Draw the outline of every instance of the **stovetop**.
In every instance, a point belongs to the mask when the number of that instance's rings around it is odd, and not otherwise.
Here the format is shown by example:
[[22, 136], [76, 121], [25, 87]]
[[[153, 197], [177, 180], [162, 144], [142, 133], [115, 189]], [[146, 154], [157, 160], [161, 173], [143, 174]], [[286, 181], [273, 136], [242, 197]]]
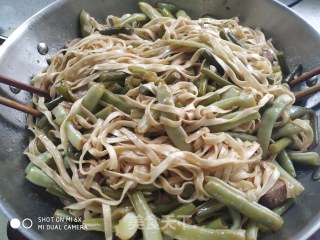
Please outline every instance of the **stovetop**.
[[[0, 18], [0, 36], [9, 37], [12, 32], [21, 24], [30, 17], [41, 9], [56, 1], [54, 0], [0, 0], [0, 7], [1, 11]], [[319, 32], [320, 32], [320, 0], [277, 0], [280, 2], [290, 7]], [[8, 232], [7, 229], [7, 220], [0, 211], [0, 239], [5, 240], [27, 240], [16, 231], [12, 229], [8, 225]], [[309, 240], [320, 240], [320, 230], [313, 235]]]

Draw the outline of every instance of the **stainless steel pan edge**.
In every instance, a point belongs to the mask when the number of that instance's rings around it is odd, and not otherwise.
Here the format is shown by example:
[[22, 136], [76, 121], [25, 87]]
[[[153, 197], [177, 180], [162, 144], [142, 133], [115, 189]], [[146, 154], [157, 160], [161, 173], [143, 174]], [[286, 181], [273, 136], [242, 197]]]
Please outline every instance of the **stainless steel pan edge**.
[[[41, 71], [46, 65], [45, 58], [59, 50], [63, 45], [78, 35], [78, 24], [77, 17], [80, 9], [85, 9], [98, 19], [102, 21], [107, 14], [119, 15], [124, 13], [137, 11], [137, 1], [127, 0], [109, 1], [103, 0], [63, 0], [54, 3], [38, 13], [21, 25], [9, 38], [0, 49], [0, 73], [24, 82], [29, 82], [32, 74]], [[34, 226], [30, 229], [21, 228], [22, 232], [31, 239], [69, 239], [76, 238], [80, 240], [89, 238], [102, 239], [101, 235], [93, 233], [88, 233], [77, 231], [43, 231], [36, 229], [39, 224], [38, 217], [46, 217], [51, 216], [58, 202], [38, 188], [27, 182], [24, 178], [24, 169], [28, 161], [22, 154], [27, 144], [29, 135], [25, 126], [25, 115], [4, 107], [0, 107], [0, 141], [2, 149], [0, 156], [1, 165], [0, 172], [1, 179], [0, 186], [0, 207], [9, 219], [16, 218], [20, 219], [29, 218], [33, 220]], [[268, 37], [272, 36], [276, 47], [285, 51], [290, 59], [290, 64], [301, 63], [309, 69], [319, 64], [320, 56], [316, 51], [320, 48], [320, 35], [295, 13], [275, 1], [261, 0], [206, 0], [198, 1], [186, 0], [184, 1], [172, 1], [185, 8], [193, 17], [198, 17], [205, 13], [213, 13], [220, 17], [228, 17], [239, 16], [242, 24], [254, 27], [261, 27]], [[320, 198], [320, 184], [310, 180], [311, 169], [307, 169], [300, 172], [299, 177], [307, 189], [298, 200], [297, 205], [285, 215], [285, 225], [277, 234], [264, 237], [262, 239], [306, 239], [320, 227], [320, 212], [319, 208]], [[28, 94], [22, 93], [15, 95], [10, 92], [8, 87], [0, 85], [0, 94], [17, 98], [25, 103], [30, 97]], [[48, 56], [38, 54], [36, 47], [39, 42], [46, 42], [50, 49]], [[306, 103], [311, 106], [314, 98], [319, 99], [319, 94]], [[155, 0], [146, 2], [155, 3]]]

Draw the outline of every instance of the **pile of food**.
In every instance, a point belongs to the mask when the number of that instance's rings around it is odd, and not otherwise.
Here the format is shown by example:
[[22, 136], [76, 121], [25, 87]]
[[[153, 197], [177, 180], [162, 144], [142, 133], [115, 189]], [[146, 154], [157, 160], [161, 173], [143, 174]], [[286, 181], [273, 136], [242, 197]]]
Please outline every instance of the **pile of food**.
[[82, 9], [80, 16], [80, 21], [83, 38], [73, 40], [49, 60], [47, 69], [33, 78], [33, 85], [49, 92], [53, 100], [49, 102], [43, 97], [33, 95], [33, 103], [45, 115], [37, 120], [30, 117], [29, 128], [35, 135], [25, 152], [31, 162], [26, 170], [27, 179], [61, 199], [66, 208], [55, 211], [56, 217], [81, 217], [86, 230], [103, 231], [107, 240], [116, 236], [121, 239], [198, 239], [256, 239], [259, 229], [264, 232], [275, 231], [282, 227], [283, 221], [280, 215], [294, 203], [295, 199], [303, 190], [303, 186], [294, 178], [296, 174], [292, 163], [320, 165], [319, 155], [314, 152], [305, 152], [310, 145], [318, 143], [315, 113], [310, 109], [294, 106], [295, 98], [287, 83], [296, 75], [290, 74], [282, 53], [276, 50], [260, 30], [239, 25], [237, 18], [219, 20], [209, 15], [192, 21], [187, 13], [173, 4], [159, 3], [155, 8], [145, 2], [139, 2], [141, 13], [126, 14], [121, 17], [110, 15], [102, 25]]

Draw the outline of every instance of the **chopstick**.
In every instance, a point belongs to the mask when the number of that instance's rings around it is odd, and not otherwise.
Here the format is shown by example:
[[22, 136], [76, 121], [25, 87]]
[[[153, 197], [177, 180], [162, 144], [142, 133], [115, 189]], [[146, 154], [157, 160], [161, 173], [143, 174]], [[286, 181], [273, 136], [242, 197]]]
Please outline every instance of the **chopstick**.
[[305, 73], [299, 77], [298, 77], [295, 79], [289, 82], [289, 86], [290, 85], [292, 86], [307, 80], [319, 74], [320, 74], [320, 66], [310, 71]]
[[20, 103], [14, 101], [7, 98], [3, 97], [0, 96], [0, 104], [4, 105], [29, 114], [34, 116], [39, 117], [43, 115], [41, 111], [28, 107]]
[[296, 93], [295, 96], [296, 100], [298, 100], [309, 95], [314, 93], [320, 91], [320, 83], [317, 84], [311, 87], [305, 89]]
[[42, 96], [48, 98], [50, 98], [50, 96], [48, 92], [32, 86], [15, 80], [5, 77], [0, 75], [0, 83], [3, 83], [8, 85], [13, 86], [26, 91], [37, 94], [37, 95]]
[[[0, 83], [2, 83], [19, 88], [20, 89], [42, 96], [46, 98], [50, 98], [50, 97], [49, 93], [45, 91], [27, 84], [8, 78], [0, 75]], [[41, 111], [32, 108], [20, 103], [14, 101], [7, 98], [3, 97], [0, 96], [0, 104], [4, 105], [29, 114], [34, 116], [39, 117], [43, 115]]]

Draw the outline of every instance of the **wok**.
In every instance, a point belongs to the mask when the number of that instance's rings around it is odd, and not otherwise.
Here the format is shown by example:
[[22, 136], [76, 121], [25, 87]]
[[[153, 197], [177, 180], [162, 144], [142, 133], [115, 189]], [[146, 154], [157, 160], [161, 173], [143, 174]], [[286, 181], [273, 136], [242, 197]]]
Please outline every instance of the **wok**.
[[[138, 11], [137, 0], [61, 0], [47, 7], [22, 24], [9, 38], [0, 49], [0, 74], [28, 83], [33, 73], [39, 72], [47, 65], [45, 59], [59, 50], [66, 43], [79, 35], [78, 16], [80, 10], [85, 9], [93, 16], [100, 21], [104, 21], [106, 14], [120, 15]], [[55, 209], [60, 206], [59, 201], [39, 188], [26, 181], [24, 171], [28, 161], [23, 152], [27, 145], [30, 133], [26, 128], [26, 115], [19, 112], [0, 106], [0, 144], [1, 148], [0, 155], [1, 166], [0, 171], [0, 208], [9, 219], [16, 218], [21, 220], [28, 218], [33, 221], [33, 225], [29, 230], [21, 226], [20, 230], [31, 239], [59, 239], [63, 240], [76, 239], [80, 240], [92, 238], [97, 239], [103, 239], [103, 235], [91, 232], [65, 230], [59, 231], [40, 229], [39, 225], [48, 224], [40, 221], [39, 217], [51, 217]], [[319, 64], [320, 55], [317, 51], [320, 47], [320, 37], [318, 33], [296, 14], [284, 6], [274, 1], [262, 0], [200, 0], [196, 2], [192, 0], [175, 1], [195, 18], [207, 13], [212, 13], [218, 17], [225, 18], [240, 16], [241, 24], [253, 27], [261, 27], [268, 37], [273, 37], [276, 48], [284, 50], [291, 66], [301, 62], [307, 71]], [[281, 230], [275, 234], [263, 237], [263, 239], [289, 239], [296, 240], [306, 239], [320, 227], [320, 183], [311, 180], [312, 169], [302, 169], [298, 171], [299, 179], [306, 189], [298, 199], [297, 204], [284, 215], [285, 224]], [[0, 85], [0, 92], [2, 96], [10, 97], [25, 102], [30, 98], [29, 94], [24, 92], [14, 95], [7, 86]], [[49, 47], [49, 53], [45, 56], [41, 55], [36, 51], [38, 42], [46, 42]], [[319, 96], [319, 93], [304, 103], [309, 106], [314, 105]], [[151, 4], [157, 0], [150, 0]]]

